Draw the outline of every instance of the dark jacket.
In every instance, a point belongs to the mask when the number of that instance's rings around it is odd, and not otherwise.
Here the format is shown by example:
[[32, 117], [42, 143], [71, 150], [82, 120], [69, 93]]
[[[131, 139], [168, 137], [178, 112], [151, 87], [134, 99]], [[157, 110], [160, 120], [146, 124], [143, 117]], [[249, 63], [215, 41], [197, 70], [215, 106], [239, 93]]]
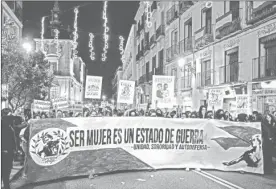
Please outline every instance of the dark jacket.
[[1, 130], [2, 128], [1, 137], [1, 150], [4, 151], [9, 151], [7, 152], [12, 153], [15, 149], [16, 151], [16, 142], [15, 133], [12, 127], [13, 123], [13, 116], [3, 116], [1, 119]]

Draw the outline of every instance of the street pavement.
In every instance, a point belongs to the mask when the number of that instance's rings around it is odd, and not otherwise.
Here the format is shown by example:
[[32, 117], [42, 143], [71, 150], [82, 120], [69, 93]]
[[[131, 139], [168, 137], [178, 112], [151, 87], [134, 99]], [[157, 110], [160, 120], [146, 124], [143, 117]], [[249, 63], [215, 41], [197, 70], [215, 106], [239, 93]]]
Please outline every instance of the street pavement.
[[92, 178], [83, 178], [59, 181], [33, 185], [26, 185], [28, 186], [17, 188], [20, 189], [94, 189], [167, 189], [230, 189], [276, 189], [276, 174], [268, 176], [256, 175], [244, 173], [213, 171], [203, 171], [199, 172], [194, 170], [190, 171], [180, 170], [159, 170], [155, 172], [144, 171], [142, 172], [131, 172], [111, 174], [103, 175]]

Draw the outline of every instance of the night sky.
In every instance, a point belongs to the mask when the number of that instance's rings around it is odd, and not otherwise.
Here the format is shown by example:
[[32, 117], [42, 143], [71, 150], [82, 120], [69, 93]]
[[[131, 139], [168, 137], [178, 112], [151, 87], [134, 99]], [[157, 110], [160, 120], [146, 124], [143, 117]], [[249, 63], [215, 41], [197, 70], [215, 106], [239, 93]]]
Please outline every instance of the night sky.
[[[134, 18], [140, 2], [130, 1], [109, 1], [108, 4], [107, 11], [108, 25], [110, 29], [108, 33], [109, 35], [109, 47], [107, 55], [107, 62], [101, 62], [101, 56], [104, 42], [103, 39], [103, 21], [102, 17], [103, 5], [103, 1], [60, 1], [59, 6], [61, 11], [65, 11], [60, 18], [64, 29], [63, 33], [68, 31], [64, 30], [69, 26], [73, 29], [74, 15], [73, 9], [67, 12], [67, 10], [79, 5], [88, 4], [79, 8], [78, 20], [79, 36], [78, 42], [79, 46], [78, 50], [81, 57], [86, 64], [88, 71], [88, 75], [103, 76], [103, 93], [109, 97], [112, 95], [112, 86], [111, 82], [114, 76], [115, 71], [119, 65], [121, 65], [119, 46], [119, 36], [122, 35], [125, 39], [125, 44], [127, 40], [131, 26], [134, 22]], [[54, 5], [54, 1], [23, 1], [23, 37], [29, 39], [40, 38], [41, 22], [41, 17], [50, 15]], [[87, 32], [91, 32], [95, 34], [94, 43], [94, 49], [96, 60], [91, 61], [88, 45], [89, 37]], [[45, 19], [45, 27], [48, 28], [50, 17]], [[47, 38], [46, 33], [44, 38]]]

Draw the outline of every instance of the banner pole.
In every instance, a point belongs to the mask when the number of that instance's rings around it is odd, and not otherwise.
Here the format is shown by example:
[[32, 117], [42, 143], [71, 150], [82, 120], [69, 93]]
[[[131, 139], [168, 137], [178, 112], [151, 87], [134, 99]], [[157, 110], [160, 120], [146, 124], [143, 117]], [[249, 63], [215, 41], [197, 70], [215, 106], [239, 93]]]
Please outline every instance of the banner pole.
[[31, 107], [31, 115], [32, 119], [34, 118], [33, 111], [34, 106], [33, 108], [34, 104], [32, 102]]

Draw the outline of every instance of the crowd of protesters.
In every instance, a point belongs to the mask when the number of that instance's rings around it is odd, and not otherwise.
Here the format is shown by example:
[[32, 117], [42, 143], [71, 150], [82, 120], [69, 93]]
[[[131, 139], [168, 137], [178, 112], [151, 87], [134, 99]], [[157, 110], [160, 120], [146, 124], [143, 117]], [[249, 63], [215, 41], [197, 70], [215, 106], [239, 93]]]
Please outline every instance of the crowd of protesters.
[[[28, 153], [29, 130], [30, 121], [37, 119], [56, 118], [79, 117], [100, 117], [104, 116], [109, 117], [133, 116], [154, 117], [174, 118], [185, 119], [189, 118], [212, 119], [243, 122], [262, 122], [262, 129], [265, 165], [265, 172], [269, 173], [272, 167], [272, 156], [276, 157], [276, 111], [270, 113], [262, 114], [256, 111], [253, 112], [252, 115], [240, 114], [234, 117], [227, 111], [221, 110], [213, 111], [207, 110], [207, 106], [201, 106], [198, 112], [196, 111], [190, 112], [192, 111], [181, 112], [177, 110], [167, 111], [168, 110], [163, 111], [160, 109], [152, 109], [149, 104], [146, 110], [126, 109], [113, 109], [109, 107], [102, 108], [94, 107], [91, 109], [86, 108], [82, 112], [76, 113], [58, 110], [57, 112], [53, 111], [48, 113], [42, 112], [33, 112], [32, 114], [30, 109], [24, 111], [24, 117], [13, 115], [10, 109], [6, 108], [1, 111], [2, 139], [2, 172], [3, 170], [2, 178], [5, 188], [9, 189], [9, 179], [14, 159], [19, 159], [23, 165], [24, 163], [24, 156]], [[17, 157], [23, 157], [21, 159]]]

